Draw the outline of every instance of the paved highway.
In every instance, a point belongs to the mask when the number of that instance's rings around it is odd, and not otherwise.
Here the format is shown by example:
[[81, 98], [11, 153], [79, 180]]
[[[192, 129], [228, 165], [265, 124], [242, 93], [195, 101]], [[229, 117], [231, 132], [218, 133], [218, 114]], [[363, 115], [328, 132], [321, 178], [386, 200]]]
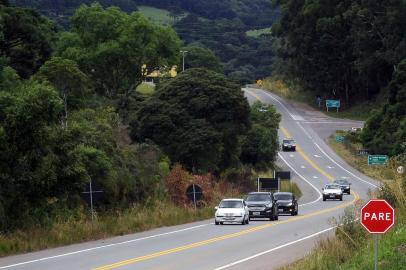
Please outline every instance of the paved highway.
[[[335, 226], [328, 221], [333, 217], [338, 218], [343, 212], [344, 208], [352, 204], [359, 199], [366, 199], [368, 190], [377, 187], [378, 183], [354, 170], [329, 149], [323, 140], [332, 130], [360, 126], [360, 122], [336, 120], [324, 116], [316, 112], [291, 106], [276, 96], [256, 88], [244, 88], [245, 94], [251, 103], [257, 100], [274, 105], [282, 115], [280, 130], [280, 139], [290, 136], [296, 140], [298, 147], [296, 152], [279, 152], [279, 163], [294, 172], [294, 180], [301, 188], [304, 194], [300, 200], [299, 215], [294, 217], [280, 216], [279, 221], [251, 221], [249, 225], [232, 225], [214, 226], [213, 219], [178, 226], [166, 227], [141, 233], [21, 255], [8, 257], [0, 259], [0, 269], [21, 269], [32, 270], [55, 269], [85, 269], [92, 270], [123, 269], [179, 270], [183, 269], [206, 270], [235, 269], [272, 269], [297, 259], [308, 253], [318, 240], [332, 233]], [[320, 192], [325, 183], [340, 177], [347, 177], [352, 183], [352, 195], [344, 195], [344, 201], [322, 201]]]

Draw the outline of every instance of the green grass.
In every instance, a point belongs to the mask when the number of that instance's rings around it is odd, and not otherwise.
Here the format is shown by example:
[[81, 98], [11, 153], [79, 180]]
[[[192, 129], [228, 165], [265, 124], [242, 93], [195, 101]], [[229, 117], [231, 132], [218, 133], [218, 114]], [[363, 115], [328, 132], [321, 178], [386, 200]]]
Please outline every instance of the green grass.
[[39, 227], [24, 231], [22, 230], [7, 234], [0, 234], [0, 257], [49, 248], [76, 243], [137, 232], [164, 226], [170, 226], [209, 218], [213, 217], [214, 211], [214, 205], [208, 205], [195, 211], [193, 208], [183, 208], [175, 206], [173, 203], [165, 201], [156, 201], [150, 206], [138, 205], [123, 211], [118, 211], [104, 214], [100, 216], [92, 223], [85, 210], [81, 210], [81, 216], [75, 219], [63, 222], [56, 222], [48, 228]]
[[376, 103], [368, 101], [360, 102], [353, 106], [344, 110], [340, 109], [337, 113], [336, 109], [331, 109], [328, 113], [325, 107], [319, 109], [316, 104], [316, 98], [314, 92], [307, 91], [300, 87], [297, 83], [293, 82], [286, 82], [280, 79], [273, 77], [269, 77], [264, 80], [263, 85], [263, 89], [267, 90], [280, 96], [286, 99], [304, 103], [309, 105], [318, 110], [320, 110], [327, 115], [331, 117], [339, 118], [343, 118], [357, 120], [366, 120], [369, 116], [372, 110], [377, 108], [380, 106]]
[[246, 35], [250, 37], [258, 37], [262, 34], [270, 34], [271, 32], [271, 27], [266, 28], [258, 29], [257, 29], [246, 31]]
[[138, 86], [136, 90], [138, 92], [142, 94], [149, 95], [153, 94], [155, 90], [155, 87], [152, 85], [144, 83], [143, 83], [139, 85]]
[[[358, 222], [355, 222], [350, 231], [345, 231], [348, 235], [338, 232], [336, 237], [320, 242], [319, 247], [308, 256], [297, 262], [281, 268], [281, 270], [314, 270], [318, 269], [322, 270], [326, 269], [335, 270], [368, 270], [373, 269], [374, 264], [373, 245], [373, 236], [369, 234], [360, 226]], [[379, 243], [378, 257], [379, 269], [392, 270], [396, 270], [405, 269], [406, 261], [406, 217], [404, 209], [397, 212], [397, 221], [394, 227], [389, 230], [386, 234], [380, 236]]]
[[148, 6], [139, 6], [137, 7], [139, 11], [139, 12], [143, 14], [145, 17], [154, 22], [157, 24], [165, 26], [170, 26], [172, 25], [178, 20], [187, 15], [185, 14], [176, 18], [172, 16], [170, 16], [170, 12], [169, 11], [164, 9], [160, 9]]

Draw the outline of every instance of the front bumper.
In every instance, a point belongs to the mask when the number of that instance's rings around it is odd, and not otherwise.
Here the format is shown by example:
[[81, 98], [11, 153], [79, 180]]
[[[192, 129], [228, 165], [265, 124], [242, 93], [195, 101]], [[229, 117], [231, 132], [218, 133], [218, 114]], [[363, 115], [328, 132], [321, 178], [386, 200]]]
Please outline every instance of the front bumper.
[[261, 211], [255, 210], [249, 210], [249, 217], [252, 218], [267, 218], [272, 217], [273, 213], [272, 214], [272, 209], [266, 209]]
[[279, 204], [278, 208], [278, 212], [281, 213], [290, 213], [294, 212], [295, 208], [295, 206], [294, 205], [290, 206], [280, 206]]
[[243, 222], [244, 218], [244, 216], [216, 216], [215, 219], [216, 222], [222, 222], [239, 223]]
[[323, 197], [326, 199], [340, 199], [342, 196], [342, 194], [332, 193], [328, 193], [330, 194], [323, 194]]

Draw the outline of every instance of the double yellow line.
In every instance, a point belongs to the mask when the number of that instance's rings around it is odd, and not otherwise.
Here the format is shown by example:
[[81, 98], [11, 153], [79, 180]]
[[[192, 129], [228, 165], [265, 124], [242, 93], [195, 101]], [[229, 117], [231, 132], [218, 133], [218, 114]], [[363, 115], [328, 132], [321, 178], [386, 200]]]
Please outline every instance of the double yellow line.
[[[326, 209], [313, 212], [312, 213], [300, 216], [292, 217], [286, 220], [274, 222], [263, 225], [258, 226], [238, 232], [208, 239], [174, 248], [161, 251], [138, 257], [133, 258], [115, 263], [91, 269], [94, 270], [106, 270], [113, 269], [135, 263], [148, 260], [162, 256], [202, 246], [221, 241], [237, 237], [258, 231], [277, 225], [282, 224], [288, 223], [304, 219], [336, 210], [342, 208], [346, 207], [354, 203], [359, 200], [359, 196], [356, 192], [352, 192], [354, 197], [351, 201], [341, 204], [331, 208]], [[331, 181], [334, 179], [333, 176], [324, 171], [305, 154], [299, 146], [297, 146], [297, 152], [315, 169]], [[281, 127], [282, 132], [288, 137], [291, 137], [289, 133], [285, 128]], [[261, 99], [258, 96], [252, 93], [251, 94], [259, 100]]]

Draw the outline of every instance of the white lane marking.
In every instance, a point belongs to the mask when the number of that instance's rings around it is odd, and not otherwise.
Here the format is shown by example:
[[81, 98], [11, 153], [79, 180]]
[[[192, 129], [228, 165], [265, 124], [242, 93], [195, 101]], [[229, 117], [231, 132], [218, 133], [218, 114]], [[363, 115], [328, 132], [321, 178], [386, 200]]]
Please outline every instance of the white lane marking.
[[292, 241], [287, 243], [268, 250], [258, 253], [246, 258], [239, 260], [223, 266], [221, 267], [216, 268], [213, 270], [222, 270], [241, 263], [245, 262], [274, 251], [297, 243], [314, 237], [332, 230], [336, 228], [338, 226], [334, 226], [315, 233], [299, 239]]
[[122, 242], [111, 244], [80, 250], [68, 253], [66, 253], [58, 255], [46, 257], [34, 260], [27, 261], [10, 265], [2, 266], [0, 266], [0, 269], [5, 269], [23, 265], [39, 262], [43, 261], [57, 258], [64, 257], [81, 253], [87, 252], [104, 248], [116, 246], [130, 243], [148, 239], [155, 238], [162, 236], [173, 234], [190, 230], [206, 226], [213, 224], [214, 223], [209, 223], [178, 230], [154, 235], [135, 239], [130, 240]]
[[312, 140], [312, 137], [301, 124], [300, 122], [297, 122], [298, 126], [302, 129], [308, 138]]
[[327, 166], [328, 169], [333, 169], [335, 167], [331, 166]]
[[314, 154], [314, 157], [318, 158], [322, 157], [316, 154]]
[[296, 157], [292, 154], [289, 154], [290, 157]]
[[298, 174], [297, 170], [292, 167], [283, 157], [279, 152], [278, 154], [279, 156], [291, 170], [295, 172], [298, 176], [312, 187], [312, 188], [316, 190], [316, 191], [319, 195], [319, 197], [315, 200], [311, 202], [303, 204], [298, 205], [300, 206], [304, 206], [307, 205], [312, 204], [320, 200], [321, 200], [322, 196], [321, 192], [319, 191], [317, 187], [316, 187], [303, 176], [299, 173]]
[[307, 168], [303, 165], [299, 166], [303, 169]]
[[365, 180], [357, 176], [348, 170], [346, 169], [329, 156], [318, 144], [314, 142], [314, 143], [319, 150], [329, 159], [335, 164], [342, 169], [351, 175], [359, 180], [372, 186], [376, 188], [379, 186]]
[[318, 179], [318, 177], [317, 176], [313, 176], [314, 179]]

